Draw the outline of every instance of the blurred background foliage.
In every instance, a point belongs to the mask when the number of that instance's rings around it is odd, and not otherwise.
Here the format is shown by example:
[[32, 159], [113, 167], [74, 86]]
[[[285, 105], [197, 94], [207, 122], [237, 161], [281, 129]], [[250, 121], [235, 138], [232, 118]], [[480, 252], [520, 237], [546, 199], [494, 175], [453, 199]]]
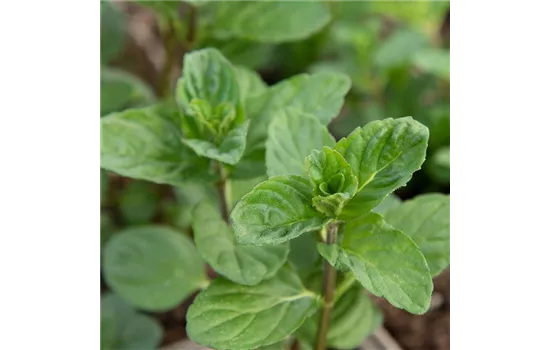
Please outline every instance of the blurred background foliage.
[[[144, 106], [171, 99], [170, 89], [164, 92], [160, 86], [172, 75], [172, 84], [181, 72], [181, 60], [186, 51], [207, 47], [217, 47], [232, 63], [256, 70], [269, 85], [296, 74], [326, 71], [339, 71], [351, 77], [353, 84], [341, 113], [329, 126], [336, 139], [371, 121], [391, 117], [411, 116], [430, 128], [430, 142], [426, 163], [409, 184], [396, 193], [406, 199], [425, 192], [449, 192], [450, 146], [450, 121], [449, 98], [450, 79], [449, 2], [439, 1], [404, 2], [400, 1], [324, 2], [297, 2], [311, 16], [323, 17], [328, 13], [326, 24], [309, 37], [294, 39], [291, 26], [285, 37], [280, 37], [275, 26], [270, 33], [272, 21], [267, 20], [258, 31], [268, 35], [254, 35], [254, 24], [250, 17], [262, 11], [257, 2], [215, 2], [197, 1], [189, 2], [169, 1], [107, 2], [101, 1], [101, 116], [128, 108]], [[123, 178], [101, 170], [102, 200], [102, 242], [115, 227], [152, 222], [167, 222], [183, 229], [190, 229], [190, 209], [203, 198], [216, 199], [214, 190], [205, 184], [195, 183], [179, 188]], [[131, 34], [139, 31], [152, 33], [149, 43], [153, 50], [164, 50], [164, 65], [170, 61], [177, 71], [167, 72], [148, 55], [143, 43], [136, 43]], [[235, 181], [233, 198], [237, 199], [261, 179]], [[281, 9], [271, 11], [271, 16], [280, 20], [286, 13]]]
[[[283, 3], [252, 2], [170, 1], [105, 2], [101, 1], [101, 101], [100, 116], [130, 108], [172, 102], [174, 82], [180, 74], [183, 55], [192, 50], [207, 47], [217, 47], [232, 63], [257, 71], [269, 86], [295, 74], [334, 71], [348, 74], [353, 84], [340, 114], [328, 127], [337, 139], [373, 120], [411, 116], [430, 128], [430, 140], [426, 162], [407, 186], [397, 191], [398, 196], [405, 199], [427, 192], [449, 193], [450, 173], [450, 77], [449, 2], [441, 1], [357, 1], [293, 2], [292, 11]], [[126, 178], [101, 170], [101, 242], [102, 246], [112, 234], [129, 225], [165, 223], [191, 234], [191, 211], [194, 205], [204, 199], [217, 200], [214, 188], [209, 183], [191, 182], [179, 188]], [[266, 176], [258, 178], [231, 182], [232, 197], [235, 202]], [[308, 26], [309, 36], [295, 29], [297, 15], [301, 26]], [[286, 28], [281, 35], [281, 24]]]

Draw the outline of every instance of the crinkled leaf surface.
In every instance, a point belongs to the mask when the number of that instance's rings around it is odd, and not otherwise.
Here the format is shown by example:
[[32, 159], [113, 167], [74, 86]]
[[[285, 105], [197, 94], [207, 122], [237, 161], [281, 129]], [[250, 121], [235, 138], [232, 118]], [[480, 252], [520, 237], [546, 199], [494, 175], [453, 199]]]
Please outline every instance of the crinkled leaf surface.
[[[327, 336], [327, 343], [330, 348], [339, 349], [355, 349], [377, 328], [381, 325], [383, 318], [381, 311], [360, 286], [356, 286], [351, 289], [342, 296], [336, 303], [331, 314], [330, 327]], [[308, 319], [297, 332], [297, 336], [300, 341], [313, 347], [315, 340], [319, 317], [319, 312], [315, 316]]]
[[278, 112], [269, 127], [266, 145], [266, 158], [267, 172], [268, 176], [285, 175], [298, 175], [306, 177], [307, 175], [305, 158], [315, 149], [322, 149], [323, 145], [333, 147], [336, 142], [328, 130], [315, 116], [293, 108], [288, 108]]
[[242, 38], [263, 42], [276, 43], [304, 39], [321, 30], [330, 20], [330, 12], [327, 5], [321, 2], [302, 1], [298, 2], [266, 1], [229, 1], [227, 2], [217, 2], [216, 15], [213, 27], [214, 36], [224, 39], [233, 37]]
[[193, 150], [197, 155], [212, 159], [214, 159], [227, 164], [234, 165], [238, 163], [244, 153], [246, 145], [246, 137], [249, 125], [249, 121], [245, 121], [245, 122], [229, 131], [218, 147], [214, 142], [197, 139], [182, 139], [182, 142]]
[[252, 191], [242, 198], [230, 214], [237, 240], [243, 244], [266, 245], [280, 244], [308, 232], [320, 230], [329, 219], [323, 216], [311, 206], [312, 194], [312, 188], [310, 183], [307, 179], [293, 175], [285, 175], [272, 177], [256, 186]]
[[334, 149], [344, 156], [359, 180], [359, 187], [355, 196], [346, 206], [342, 214], [342, 218], [354, 218], [366, 214], [375, 207], [390, 193], [406, 184], [411, 178], [413, 173], [420, 168], [425, 159], [429, 133], [428, 129], [423, 125], [409, 117], [395, 119], [391, 118], [371, 122], [362, 128], [358, 128], [347, 137], [340, 140]]
[[420, 195], [410, 200], [406, 201], [401, 205], [388, 210], [384, 215], [385, 221], [397, 229], [401, 230], [411, 238], [416, 243], [426, 259], [430, 269], [432, 276], [436, 276], [449, 266], [450, 260], [450, 196], [437, 193]]
[[248, 178], [266, 174], [265, 158], [266, 154], [265, 146], [268, 135], [268, 128], [271, 122], [282, 109], [291, 108], [316, 116], [323, 125], [327, 125], [339, 112], [344, 102], [344, 97], [351, 87], [351, 80], [343, 74], [325, 72], [310, 75], [306, 74], [298, 75], [270, 87], [264, 92], [248, 99], [246, 106], [246, 116], [252, 120], [247, 138], [247, 147], [244, 155], [237, 167], [233, 170], [232, 177], [237, 178]]
[[252, 120], [248, 140], [249, 146], [251, 151], [257, 148], [264, 148], [264, 144], [267, 137], [268, 126], [280, 110], [288, 107], [292, 107], [306, 113], [316, 116], [323, 125], [327, 125], [339, 112], [344, 102], [344, 98], [351, 86], [350, 78], [342, 74], [325, 72], [310, 75], [306, 74], [297, 75], [268, 88], [265, 92], [248, 100], [246, 108], [247, 116]]
[[259, 247], [248, 245], [241, 245], [236, 242], [233, 231], [221, 217], [218, 209], [208, 202], [203, 202], [194, 209], [194, 220], [193, 227], [195, 244], [202, 257], [211, 265], [214, 270], [235, 283], [250, 285], [254, 285], [273, 276], [282, 267], [286, 260], [289, 252], [289, 244], [285, 243], [280, 245]]
[[319, 252], [335, 267], [349, 269], [363, 286], [374, 294], [385, 298], [393, 305], [415, 314], [423, 314], [428, 310], [430, 303], [433, 287], [432, 278], [426, 260], [412, 239], [400, 231], [387, 224], [379, 214], [371, 213], [361, 218], [348, 222], [343, 233], [344, 237], [341, 246], [318, 243]]
[[207, 101], [213, 108], [224, 103], [228, 103], [237, 109], [237, 119], [242, 121], [242, 110], [239, 85], [234, 68], [228, 60], [217, 50], [213, 48], [207, 48], [194, 51], [185, 55], [183, 69], [183, 75], [178, 82], [176, 94], [176, 98], [179, 104], [183, 107], [184, 113], [184, 122], [185, 136], [193, 138], [197, 138], [201, 136], [201, 126], [190, 116], [194, 113], [190, 108], [190, 104], [193, 99], [199, 99]]
[[177, 186], [187, 180], [200, 178], [204, 179], [208, 177], [207, 172], [208, 164], [207, 159], [201, 159], [190, 149], [181, 142], [181, 133], [178, 127], [174, 122], [175, 117], [169, 114], [161, 113], [153, 108], [144, 108], [142, 109], [131, 109], [118, 113], [114, 113], [101, 118], [101, 167], [124, 176]]
[[205, 267], [192, 242], [188, 237], [170, 228], [161, 226], [142, 226], [126, 229], [112, 237], [106, 244], [103, 257], [103, 270], [106, 281], [111, 288], [127, 302], [141, 309], [157, 311], [164, 311], [176, 306], [191, 293], [206, 283]]
[[320, 212], [330, 217], [337, 217], [341, 212], [345, 205], [356, 193], [358, 184], [357, 178], [354, 174], [350, 166], [340, 153], [326, 146], [321, 150], [313, 150], [311, 154], [306, 158], [306, 165], [309, 177], [314, 185], [313, 196], [313, 206]]
[[101, 349], [104, 350], [155, 350], [160, 343], [162, 338], [162, 329], [156, 320], [148, 316], [138, 313], [134, 310], [119, 297], [113, 293], [109, 293], [101, 297]]
[[305, 289], [296, 273], [285, 265], [274, 277], [254, 286], [239, 285], [219, 277], [199, 294], [189, 309], [187, 315], [187, 333], [190, 339], [205, 346], [217, 349], [252, 349], [276, 343], [284, 339], [298, 328], [318, 307], [318, 300], [316, 295], [310, 291]]

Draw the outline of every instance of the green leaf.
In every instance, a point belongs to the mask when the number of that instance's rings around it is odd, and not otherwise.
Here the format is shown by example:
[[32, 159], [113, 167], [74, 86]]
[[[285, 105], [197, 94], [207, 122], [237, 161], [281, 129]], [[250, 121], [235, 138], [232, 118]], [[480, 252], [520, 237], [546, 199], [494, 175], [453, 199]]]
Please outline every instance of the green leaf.
[[392, 34], [378, 49], [374, 54], [374, 61], [377, 66], [384, 68], [391, 68], [409, 64], [416, 53], [429, 46], [429, 41], [425, 36], [417, 32], [407, 29], [399, 29]]
[[254, 286], [239, 285], [219, 277], [199, 294], [189, 309], [187, 315], [187, 333], [190, 339], [200, 344], [216, 349], [251, 349], [276, 343], [284, 339], [295, 331], [318, 307], [318, 300], [316, 295], [310, 291], [305, 289], [296, 273], [287, 267], [282, 267], [274, 277]]
[[323, 125], [327, 125], [339, 112], [344, 102], [344, 97], [352, 86], [349, 78], [342, 74], [325, 72], [310, 75], [306, 74], [298, 75], [270, 87], [263, 93], [248, 100], [246, 108], [247, 116], [252, 119], [247, 142], [250, 153], [258, 148], [264, 150], [269, 125], [282, 109], [292, 107], [303, 112], [316, 116]]
[[142, 109], [131, 109], [118, 113], [111, 114], [101, 118], [101, 167], [124, 176], [160, 183], [169, 184], [176, 186], [190, 179], [207, 179], [208, 160], [199, 157], [181, 142], [181, 133], [179, 129], [174, 123], [174, 116], [157, 113], [152, 107]]
[[275, 176], [259, 184], [238, 203], [231, 213], [231, 217], [237, 241], [243, 244], [266, 245], [273, 245], [282, 243], [299, 236], [304, 233], [320, 230], [329, 220], [316, 211], [311, 205], [312, 195], [312, 187], [308, 180], [298, 176], [288, 175], [286, 176]]
[[450, 147], [444, 147], [439, 149], [433, 154], [428, 158], [427, 165], [427, 170], [430, 175], [435, 179], [440, 182], [449, 184], [450, 180]]
[[201, 42], [201, 47], [216, 47], [232, 64], [237, 65], [244, 66], [251, 69], [258, 69], [268, 64], [273, 58], [273, 52], [276, 46], [272, 44], [264, 43], [243, 39], [233, 39], [221, 40], [210, 37], [206, 37]]
[[266, 176], [265, 155], [265, 149], [258, 149], [255, 151], [249, 152], [249, 145], [247, 139], [247, 146], [245, 150], [245, 153], [239, 162], [236, 166], [232, 168], [229, 175], [231, 179], [236, 179], [243, 180], [265, 176]]
[[150, 104], [155, 101], [155, 95], [149, 86], [139, 78], [131, 74], [119, 69], [106, 67], [102, 67], [100, 75], [101, 111], [101, 116], [114, 112], [121, 111], [128, 108], [137, 107], [142, 107]]
[[178, 11], [183, 1], [175, 0], [177, 1], [135, 1], [140, 5], [149, 8], [153, 10], [159, 15], [165, 18], [171, 18], [169, 17], [178, 18]]
[[247, 99], [249, 97], [255, 96], [267, 90], [267, 86], [260, 76], [254, 71], [247, 69], [249, 68], [238, 66], [234, 66], [237, 80], [240, 88], [241, 101], [244, 103]]
[[[330, 327], [327, 336], [327, 344], [330, 348], [337, 349], [357, 349], [363, 341], [382, 324], [383, 315], [376, 305], [369, 297], [361, 287], [357, 286], [352, 288], [337, 301], [331, 314]], [[314, 345], [319, 319], [319, 312], [314, 316], [307, 320], [297, 332], [297, 336], [300, 341], [310, 346]]]
[[183, 0], [181, 1], [194, 5], [192, 6], [200, 7], [208, 4], [216, 0]]
[[183, 230], [187, 230], [192, 226], [193, 216], [192, 212], [195, 206], [202, 201], [208, 201], [213, 204], [217, 203], [218, 197], [215, 189], [210, 182], [196, 181], [188, 182], [174, 189], [175, 191], [176, 203], [165, 203], [166, 214], [168, 217], [168, 221], [170, 224]]
[[391, 193], [376, 207], [372, 210], [372, 211], [381, 215], [384, 216], [386, 212], [392, 209], [399, 207], [402, 203], [401, 199], [397, 196], [395, 194]]
[[345, 204], [355, 195], [358, 185], [357, 177], [353, 173], [351, 167], [340, 153], [324, 145], [322, 151], [314, 150], [306, 159], [307, 169], [310, 179], [314, 185], [313, 194], [313, 206], [320, 212], [330, 217], [337, 217], [341, 212]]
[[249, 121], [248, 120], [233, 129], [223, 138], [223, 140], [218, 147], [214, 142], [197, 139], [182, 139], [182, 142], [193, 150], [197, 155], [216, 160], [227, 164], [234, 165], [238, 163], [244, 153], [246, 145], [246, 137], [249, 125]]
[[233, 201], [233, 203], [231, 203], [231, 207], [234, 207], [241, 198], [252, 190], [255, 186], [264, 181], [268, 179], [267, 176], [263, 175], [255, 178], [246, 179], [228, 180]]
[[153, 350], [157, 348], [162, 339], [162, 329], [156, 320], [148, 316], [138, 313], [134, 310], [119, 297], [112, 293], [101, 296], [101, 350]]
[[302, 278], [308, 275], [319, 266], [320, 257], [317, 251], [316, 245], [317, 243], [316, 236], [307, 234], [306, 235], [302, 235], [290, 241], [290, 253], [287, 260], [295, 267]]
[[387, 224], [379, 214], [370, 213], [364, 217], [348, 222], [343, 233], [344, 237], [341, 246], [318, 243], [319, 252], [335, 267], [349, 269], [363, 286], [372, 293], [378, 296], [386, 298], [391, 304], [415, 314], [423, 314], [429, 309], [433, 287], [432, 278], [425, 258], [411, 238]]
[[450, 260], [450, 196], [438, 193], [420, 195], [410, 200], [406, 201], [401, 205], [387, 211], [384, 215], [385, 220], [391, 225], [397, 229], [401, 230], [412, 239], [416, 243], [426, 259], [432, 276], [436, 276], [449, 266]]
[[411, 178], [413, 173], [420, 168], [425, 159], [429, 133], [428, 128], [409, 117], [394, 119], [390, 118], [378, 121], [373, 121], [362, 128], [358, 128], [346, 138], [342, 138], [334, 149], [344, 156], [359, 180], [359, 187], [355, 196], [346, 206], [342, 214], [342, 218], [354, 218], [367, 213], [375, 207], [390, 193], [406, 184]]
[[132, 181], [124, 190], [120, 198], [120, 209], [123, 216], [129, 224], [144, 224], [150, 222], [155, 214], [159, 203], [159, 198], [158, 193], [151, 183], [140, 181]]
[[102, 212], [100, 218], [101, 222], [100, 223], [100, 243], [101, 251], [102, 251], [105, 244], [114, 233], [115, 229], [114, 230], [114, 225], [110, 216], [106, 212]]
[[414, 55], [413, 60], [414, 64], [421, 70], [435, 75], [443, 79], [450, 80], [450, 51], [442, 49], [434, 48], [428, 48], [430, 49], [425, 49], [418, 52]]
[[185, 136], [192, 138], [200, 138], [202, 129], [200, 125], [191, 117], [194, 113], [190, 106], [191, 102], [195, 99], [205, 100], [214, 108], [225, 103], [229, 104], [235, 108], [237, 115], [236, 120], [242, 122], [243, 116], [239, 87], [234, 68], [228, 60], [217, 50], [213, 48], [200, 49], [184, 55], [183, 76], [179, 79], [176, 94], [176, 98], [178, 102], [182, 107], [184, 111], [184, 118], [183, 122]]
[[282, 245], [261, 247], [246, 245], [239, 245], [235, 240], [233, 231], [222, 219], [217, 208], [207, 202], [203, 202], [194, 209], [194, 221], [193, 226], [195, 243], [200, 254], [213, 268], [217, 272], [236, 283], [248, 285], [255, 285], [263, 280], [274, 276], [286, 261], [289, 251], [288, 242]]
[[207, 283], [204, 265], [191, 240], [182, 234], [170, 228], [161, 226], [143, 226], [126, 229], [111, 238], [107, 243], [103, 257], [103, 270], [107, 284], [127, 302], [139, 308], [154, 311], [164, 311], [175, 307], [194, 291]]
[[294, 175], [307, 176], [305, 159], [314, 149], [321, 149], [324, 145], [333, 147], [336, 142], [325, 126], [321, 124], [315, 116], [293, 108], [287, 108], [278, 112], [271, 123], [268, 130], [268, 136], [266, 144], [266, 156], [267, 176], [286, 175]]
[[104, 64], [109, 62], [115, 58], [123, 48], [126, 32], [126, 20], [123, 11], [115, 4], [109, 1], [101, 1], [101, 12], [100, 16], [101, 20], [100, 29], [101, 32], [100, 37], [100, 53], [101, 63]]
[[277, 43], [305, 39], [322, 29], [330, 20], [330, 12], [326, 4], [319, 2], [291, 2], [269, 1], [233, 1], [229, 2], [217, 2], [216, 16], [213, 22], [213, 35], [218, 38], [223, 39], [235, 37], [264, 42]]

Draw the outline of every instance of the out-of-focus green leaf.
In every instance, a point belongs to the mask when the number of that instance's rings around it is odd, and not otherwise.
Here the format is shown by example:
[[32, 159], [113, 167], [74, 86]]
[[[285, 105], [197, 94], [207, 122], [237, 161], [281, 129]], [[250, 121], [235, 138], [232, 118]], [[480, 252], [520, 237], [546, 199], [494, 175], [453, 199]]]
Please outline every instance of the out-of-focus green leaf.
[[101, 63], [105, 64], [115, 58], [123, 48], [126, 31], [126, 19], [124, 14], [120, 8], [117, 5], [110, 1], [100, 1], [101, 11], [101, 21], [100, 28], [101, 32], [100, 41]]
[[155, 102], [155, 95], [149, 86], [140, 79], [133, 75], [119, 69], [114, 68], [102, 67], [101, 72], [101, 83], [100, 87], [101, 99], [101, 116], [114, 112], [121, 111], [128, 108], [146, 106]]

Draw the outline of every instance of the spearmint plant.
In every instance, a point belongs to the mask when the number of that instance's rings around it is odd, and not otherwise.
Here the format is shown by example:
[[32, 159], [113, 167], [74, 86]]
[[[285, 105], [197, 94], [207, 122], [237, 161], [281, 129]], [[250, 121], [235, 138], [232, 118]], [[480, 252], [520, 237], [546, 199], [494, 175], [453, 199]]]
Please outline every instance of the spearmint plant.
[[[217, 190], [219, 202], [201, 201], [193, 210], [193, 238], [167, 226], [145, 225], [131, 227], [109, 239], [103, 252], [102, 270], [107, 284], [125, 303], [144, 311], [164, 311], [174, 308], [196, 291], [200, 291], [187, 313], [187, 333], [190, 339], [215, 349], [287, 348], [296, 340], [304, 348], [326, 348], [353, 349], [381, 323], [383, 317], [364, 290], [385, 298], [395, 306], [416, 314], [427, 312], [433, 287], [432, 278], [449, 265], [449, 197], [438, 194], [425, 195], [402, 203], [390, 194], [406, 184], [425, 159], [429, 133], [427, 128], [410, 117], [375, 121], [357, 129], [337, 143], [326, 127], [339, 112], [350, 86], [350, 78], [336, 73], [301, 74], [268, 87], [255, 72], [231, 64], [217, 49], [207, 48], [188, 53], [184, 58], [183, 73], [174, 92], [175, 99], [109, 114], [101, 118], [101, 167], [127, 177], [180, 187], [192, 180], [208, 183]], [[122, 336], [111, 329], [131, 329], [135, 334], [134, 313], [127, 319], [118, 319], [113, 315], [105, 315], [105, 343], [116, 341]], [[242, 198], [233, 198], [232, 182], [260, 177], [266, 181], [254, 181]], [[142, 336], [150, 335], [149, 344], [159, 340], [158, 328], [144, 330], [149, 320], [139, 316]], [[219, 276], [211, 281], [207, 276], [207, 263]]]

